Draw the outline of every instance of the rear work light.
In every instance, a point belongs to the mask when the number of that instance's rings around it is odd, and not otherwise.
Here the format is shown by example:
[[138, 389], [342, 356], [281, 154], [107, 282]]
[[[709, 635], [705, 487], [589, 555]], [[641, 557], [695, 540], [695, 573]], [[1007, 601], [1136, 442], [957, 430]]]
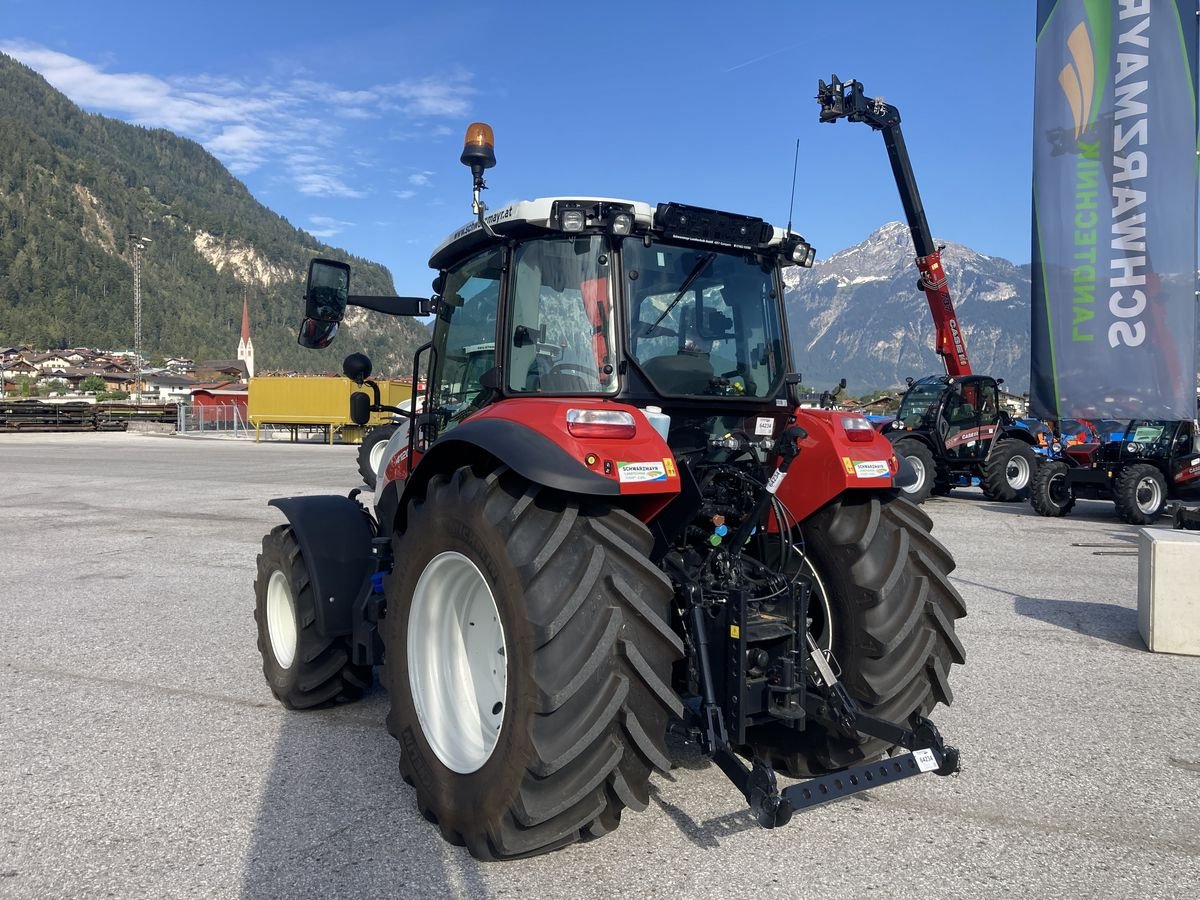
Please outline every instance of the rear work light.
[[842, 428], [848, 439], [853, 442], [871, 442], [874, 437], [874, 429], [865, 417], [857, 415], [842, 415], [841, 420]]
[[565, 415], [569, 434], [577, 438], [609, 438], [626, 439], [633, 438], [636, 433], [636, 423], [632, 413], [616, 410], [590, 409], [569, 409]]

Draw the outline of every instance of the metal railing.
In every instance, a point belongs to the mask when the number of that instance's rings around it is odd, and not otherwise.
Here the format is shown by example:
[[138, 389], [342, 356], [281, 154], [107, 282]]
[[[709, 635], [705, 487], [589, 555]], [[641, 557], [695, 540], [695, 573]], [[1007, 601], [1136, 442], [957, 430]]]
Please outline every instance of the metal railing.
[[238, 405], [234, 404], [215, 406], [201, 406], [180, 404], [178, 408], [177, 434], [223, 434], [236, 437], [249, 437], [252, 433]]

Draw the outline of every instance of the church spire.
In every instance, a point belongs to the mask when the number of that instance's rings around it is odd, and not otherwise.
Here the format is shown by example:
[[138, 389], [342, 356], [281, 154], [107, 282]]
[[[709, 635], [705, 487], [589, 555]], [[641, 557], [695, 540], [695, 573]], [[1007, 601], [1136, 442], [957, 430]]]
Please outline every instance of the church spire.
[[254, 354], [252, 342], [250, 336], [247, 294], [243, 293], [243, 309], [241, 333], [237, 351], [237, 359], [245, 361], [247, 373], [251, 378], [254, 374]]

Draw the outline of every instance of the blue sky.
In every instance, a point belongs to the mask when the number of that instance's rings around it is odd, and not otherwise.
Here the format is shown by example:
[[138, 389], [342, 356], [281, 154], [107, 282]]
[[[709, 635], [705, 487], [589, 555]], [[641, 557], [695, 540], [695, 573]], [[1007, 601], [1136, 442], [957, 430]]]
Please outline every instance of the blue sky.
[[470, 173], [457, 161], [466, 124], [483, 119], [495, 127], [498, 164], [489, 174], [488, 204], [494, 209], [513, 199], [566, 194], [603, 195], [658, 202], [670, 200], [742, 212], [786, 224], [795, 141], [802, 146], [793, 225], [825, 256], [860, 240], [883, 222], [904, 218], [880, 137], [864, 125], [817, 123], [816, 80], [836, 72], [897, 105], [934, 234], [1019, 262], [1028, 262], [1034, 8], [1033, 0], [813, 3], [648, 2], [569, 3], [241, 2], [60, 2], [0, 0], [0, 49], [36, 69], [83, 108], [140, 124], [166, 128], [204, 143], [267, 206], [325, 241], [388, 266], [401, 293], [428, 293], [427, 255], [443, 236], [470, 218]]

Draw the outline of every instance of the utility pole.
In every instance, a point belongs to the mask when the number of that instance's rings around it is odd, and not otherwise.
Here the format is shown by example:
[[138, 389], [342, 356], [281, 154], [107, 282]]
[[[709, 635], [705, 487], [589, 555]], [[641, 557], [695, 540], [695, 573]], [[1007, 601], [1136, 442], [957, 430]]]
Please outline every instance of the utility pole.
[[142, 395], [142, 375], [143, 371], [142, 352], [142, 318], [141, 295], [141, 255], [147, 244], [152, 243], [152, 239], [130, 232], [128, 236], [132, 244], [134, 263], [134, 344], [136, 368], [135, 399], [136, 404], [140, 406]]

